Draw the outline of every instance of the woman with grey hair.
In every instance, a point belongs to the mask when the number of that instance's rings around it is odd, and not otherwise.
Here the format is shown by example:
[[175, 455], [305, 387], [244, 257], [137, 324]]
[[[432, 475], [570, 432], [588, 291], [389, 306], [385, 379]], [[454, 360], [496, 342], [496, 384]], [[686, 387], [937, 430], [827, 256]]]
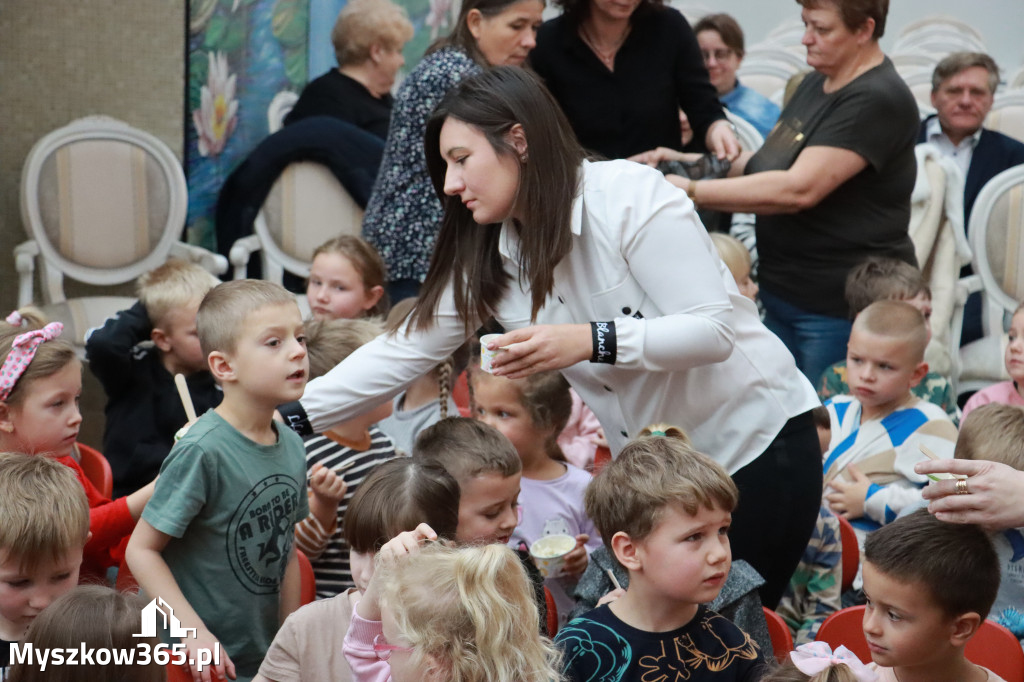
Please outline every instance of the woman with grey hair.
[[307, 117], [328, 115], [346, 121], [383, 139], [387, 137], [393, 102], [391, 93], [398, 71], [404, 63], [403, 47], [413, 35], [413, 27], [403, 9], [389, 0], [351, 0], [340, 12], [332, 31], [332, 38], [338, 65], [308, 84], [285, 120], [285, 126]]

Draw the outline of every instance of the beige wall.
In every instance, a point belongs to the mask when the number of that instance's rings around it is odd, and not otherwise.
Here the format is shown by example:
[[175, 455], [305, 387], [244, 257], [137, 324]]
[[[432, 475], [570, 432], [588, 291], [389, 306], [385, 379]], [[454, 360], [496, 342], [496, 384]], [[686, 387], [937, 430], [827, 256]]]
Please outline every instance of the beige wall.
[[50, 131], [80, 117], [93, 114], [107, 114], [154, 133], [180, 155], [183, 148], [183, 111], [185, 35], [185, 4], [183, 0], [46, 0], [2, 0], [0, 7], [0, 310], [7, 311], [15, 305], [17, 284], [11, 252], [15, 245], [26, 238], [20, 219], [19, 188], [22, 163], [35, 141]]
[[[50, 131], [80, 117], [95, 114], [109, 115], [156, 134], [180, 156], [184, 145], [183, 112], [185, 33], [185, 1], [177, 0], [0, 0], [0, 310], [4, 316], [16, 303], [18, 284], [11, 250], [27, 237], [20, 219], [19, 190], [21, 167], [34, 142]], [[82, 404], [84, 418], [79, 441], [99, 447], [103, 427], [103, 392], [97, 382], [86, 371]]]

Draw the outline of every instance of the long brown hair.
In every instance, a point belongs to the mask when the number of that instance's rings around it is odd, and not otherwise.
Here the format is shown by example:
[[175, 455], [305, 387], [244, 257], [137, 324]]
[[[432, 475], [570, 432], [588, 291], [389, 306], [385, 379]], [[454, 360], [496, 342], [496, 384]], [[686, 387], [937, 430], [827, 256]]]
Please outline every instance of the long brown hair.
[[[445, 214], [411, 326], [421, 331], [431, 326], [443, 290], [452, 282], [456, 310], [466, 326], [467, 335], [492, 314], [509, 285], [510, 275], [505, 272], [499, 250], [500, 230], [495, 226], [476, 225], [470, 212], [457, 197], [445, 196], [443, 189], [447, 165], [441, 153], [439, 137], [442, 125], [450, 117], [471, 125], [483, 133], [497, 154], [516, 158], [519, 170], [519, 184], [514, 204], [524, 220], [514, 222], [519, 238], [519, 283], [532, 294], [531, 319], [535, 320], [554, 284], [554, 268], [572, 248], [571, 212], [579, 181], [579, 169], [585, 155], [556, 101], [536, 77], [519, 67], [497, 67], [465, 80], [450, 91], [435, 110], [427, 124], [425, 139], [426, 162], [434, 187], [445, 208]], [[517, 123], [523, 128], [528, 147], [525, 161], [505, 138]]]

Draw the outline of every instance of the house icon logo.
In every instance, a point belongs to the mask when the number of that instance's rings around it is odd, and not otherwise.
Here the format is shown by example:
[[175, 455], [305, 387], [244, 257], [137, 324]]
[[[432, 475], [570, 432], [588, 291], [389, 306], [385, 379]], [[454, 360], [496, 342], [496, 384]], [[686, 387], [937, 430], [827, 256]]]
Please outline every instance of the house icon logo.
[[132, 637], [157, 637], [160, 629], [168, 630], [171, 637], [197, 637], [196, 628], [183, 628], [178, 618], [174, 616], [172, 607], [161, 598], [157, 596], [142, 609], [141, 632]]

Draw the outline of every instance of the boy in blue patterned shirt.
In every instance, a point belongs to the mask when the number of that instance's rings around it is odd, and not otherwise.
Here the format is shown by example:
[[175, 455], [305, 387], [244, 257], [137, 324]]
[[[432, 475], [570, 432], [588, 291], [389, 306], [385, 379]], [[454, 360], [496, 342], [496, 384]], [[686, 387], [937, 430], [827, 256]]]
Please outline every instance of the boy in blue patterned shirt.
[[[196, 320], [201, 344], [213, 375], [223, 387], [224, 401], [194, 423], [165, 460], [152, 497], [128, 545], [126, 557], [134, 576], [150, 598], [162, 598], [173, 610], [183, 628], [195, 628], [195, 636], [183, 639], [189, 658], [198, 660], [201, 649], [220, 653], [212, 656], [217, 674], [246, 680], [254, 676], [282, 620], [299, 605], [298, 563], [292, 545], [295, 523], [308, 514], [304, 449], [300, 436], [273, 421], [276, 405], [301, 397], [309, 373], [303, 323], [294, 297], [278, 285], [253, 279], [223, 283], [205, 295]], [[209, 668], [201, 671], [204, 680], [211, 678]]]
[[617, 459], [605, 466], [586, 489], [585, 506], [608, 547], [629, 573], [629, 587], [621, 597], [569, 622], [557, 635], [556, 644], [562, 649], [564, 670], [567, 680], [587, 680], [686, 679], [691, 682], [760, 679], [761, 655], [750, 637], [728, 620], [703, 605], [717, 597], [730, 571], [731, 553], [727, 532], [738, 497], [737, 488], [725, 471], [711, 459], [691, 449], [684, 441], [670, 436], [645, 436], [628, 444]]
[[872, 303], [857, 316], [852, 329], [847, 354], [847, 369], [851, 396], [835, 396], [826, 403], [831, 419], [831, 440], [824, 461], [825, 500], [832, 511], [850, 520], [862, 545], [866, 533], [892, 521], [903, 508], [921, 500], [920, 490], [928, 479], [913, 471], [914, 464], [924, 458], [921, 447], [926, 447], [940, 458], [951, 458], [957, 435], [956, 428], [941, 408], [912, 394], [911, 390], [927, 374], [928, 366], [923, 358], [928, 336], [924, 318], [917, 309], [905, 302], [885, 300]]

